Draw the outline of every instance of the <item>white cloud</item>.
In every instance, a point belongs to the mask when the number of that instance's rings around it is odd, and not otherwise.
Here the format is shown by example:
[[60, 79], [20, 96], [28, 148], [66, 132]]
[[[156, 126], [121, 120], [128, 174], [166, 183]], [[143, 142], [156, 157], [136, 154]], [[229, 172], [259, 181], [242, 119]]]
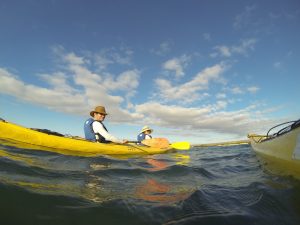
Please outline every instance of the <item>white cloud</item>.
[[71, 64], [76, 65], [81, 65], [85, 64], [85, 61], [83, 57], [79, 57], [77, 56], [73, 53], [70, 53], [63, 56], [63, 57], [65, 61]]
[[274, 68], [277, 69], [281, 69], [283, 65], [283, 63], [281, 62], [275, 62], [273, 65]]
[[178, 78], [182, 77], [185, 74], [183, 70], [187, 65], [189, 60], [189, 57], [185, 55], [184, 55], [179, 58], [174, 58], [169, 60], [164, 63], [163, 64], [163, 69], [170, 71], [174, 71], [175, 73], [175, 77]]
[[[138, 105], [136, 105], [136, 112], [145, 116], [140, 122], [147, 124], [154, 124], [158, 126], [176, 129], [172, 132], [180, 131], [183, 136], [185, 134], [190, 137], [194, 135], [199, 137], [202, 133], [204, 135], [210, 132], [214, 134], [213, 139], [217, 143], [216, 136], [225, 135], [241, 139], [246, 139], [247, 133], [260, 131], [258, 128], [266, 129], [276, 122], [265, 118], [263, 112], [259, 111], [256, 112], [258, 105], [251, 105], [244, 109], [230, 112], [222, 111], [228, 104], [224, 101], [217, 101], [215, 104], [201, 107], [182, 107], [175, 105], [166, 105], [155, 102], [150, 102]], [[192, 133], [187, 131], [193, 131]]]
[[228, 46], [224, 45], [216, 46], [212, 49], [217, 50], [209, 55], [212, 57], [214, 57], [213, 58], [218, 56], [223, 57], [231, 57], [236, 54], [241, 55], [247, 56], [249, 51], [253, 51], [254, 49], [254, 47], [257, 41], [257, 40], [253, 38], [251, 39], [245, 39], [240, 41], [242, 42], [238, 45]]
[[248, 87], [247, 90], [247, 91], [251, 93], [255, 93], [259, 91], [261, 89], [259, 87], [253, 86], [252, 87]]
[[155, 50], [156, 49], [151, 49], [150, 52], [154, 53], [154, 54], [162, 56], [167, 54], [167, 53], [171, 51], [171, 42], [167, 41], [163, 42], [162, 42], [159, 47], [159, 49]]
[[232, 55], [231, 51], [229, 47], [222, 45], [224, 46], [216, 46], [215, 48], [222, 56], [226, 57], [230, 57]]
[[218, 93], [216, 96], [217, 99], [222, 99], [226, 98], [226, 94], [224, 93]]
[[204, 33], [203, 36], [204, 40], [210, 41], [211, 39], [211, 35], [208, 33]]
[[236, 16], [233, 24], [234, 28], [239, 29], [246, 27], [253, 24], [254, 15], [255, 9], [256, 11], [256, 6], [254, 5], [250, 6], [246, 6], [244, 11]]
[[4, 68], [0, 68], [0, 75], [1, 79], [0, 86], [0, 91], [1, 93], [10, 94], [14, 96], [18, 96], [20, 94], [24, 91], [24, 86], [23, 82], [19, 81], [17, 76], [10, 73], [5, 69]]
[[95, 63], [98, 67], [100, 70], [101, 71], [107, 68], [108, 65], [113, 64], [113, 60], [109, 59], [105, 56], [100, 54], [96, 54], [95, 57]]
[[252, 50], [253, 52], [254, 48], [254, 47], [257, 41], [256, 39], [252, 38], [253, 39], [248, 39], [242, 40], [240, 45], [236, 46], [232, 46], [231, 51], [234, 53], [242, 54], [243, 55], [247, 55], [248, 51]]
[[47, 83], [56, 90], [59, 91], [72, 92], [76, 91], [75, 89], [68, 84], [68, 78], [66, 74], [62, 72], [56, 72], [52, 74], [42, 74], [38, 75], [41, 79]]
[[[40, 74], [37, 76], [45, 82], [42, 86], [35, 85], [31, 83], [27, 83], [14, 74], [4, 68], [0, 68], [0, 93], [14, 96], [20, 100], [44, 106], [52, 110], [74, 114], [88, 116], [88, 112], [97, 105], [105, 105], [109, 114], [109, 121], [115, 123], [147, 124], [151, 125], [164, 127], [170, 129], [174, 132], [180, 130], [183, 134], [196, 136], [205, 132], [210, 132], [222, 135], [233, 135], [241, 137], [245, 137], [247, 133], [255, 131], [255, 125], [259, 123], [260, 127], [271, 122], [263, 118], [267, 111], [257, 110], [258, 106], [252, 105], [244, 109], [230, 112], [225, 112], [230, 101], [226, 99], [226, 93], [220, 93], [216, 95], [217, 101], [209, 105], [193, 107], [184, 107], [179, 103], [196, 101], [203, 98], [207, 98], [210, 94], [205, 90], [208, 90], [212, 82], [225, 82], [221, 75], [229, 67], [225, 63], [221, 63], [205, 68], [197, 73], [189, 81], [175, 86], [170, 80], [162, 79], [156, 79], [159, 97], [166, 100], [164, 104], [157, 101], [146, 102], [139, 104], [133, 104], [130, 100], [135, 94], [139, 85], [140, 71], [136, 69], [128, 69], [118, 74], [114, 75], [104, 71], [100, 73], [91, 69], [95, 62], [95, 58], [91, 56], [79, 56], [74, 53], [69, 53], [65, 54], [60, 48], [59, 54], [62, 66], [62, 71], [57, 71], [51, 74]], [[260, 89], [254, 86], [244, 89], [250, 92], [254, 93]], [[235, 87], [234, 92], [240, 92], [241, 88]], [[166, 104], [173, 101], [177, 104]], [[193, 130], [193, 135], [188, 132]]]
[[82, 86], [82, 87], [86, 88], [90, 87], [91, 88], [96, 88], [97, 86], [101, 86], [101, 83], [103, 79], [101, 75], [93, 72], [91, 71], [87, 68], [83, 66], [78, 65], [74, 65], [70, 64], [68, 67], [69, 71], [73, 72], [74, 73], [73, 76], [74, 82], [78, 85]]
[[218, 111], [223, 110], [227, 107], [228, 103], [227, 101], [222, 100], [222, 101], [220, 100], [216, 102], [215, 105], [212, 106], [213, 111]]
[[81, 114], [86, 107], [84, 103], [84, 99], [82, 95], [74, 93], [70, 93], [70, 91], [58, 90], [57, 88], [49, 89], [29, 84], [26, 84], [23, 82], [16, 76], [10, 73], [6, 70], [0, 67], [0, 76], [1, 80], [0, 87], [0, 92], [6, 94], [14, 96], [19, 99], [33, 103], [45, 106], [51, 109], [54, 109], [59, 111], [76, 113]]
[[183, 70], [182, 65], [181, 65], [179, 60], [175, 58], [175, 59], [168, 60], [168, 61], [163, 64], [163, 68], [166, 70], [175, 71], [175, 73], [176, 77], [180, 77], [184, 75], [184, 74]]
[[99, 69], [101, 71], [105, 70], [108, 66], [113, 65], [127, 65], [127, 66], [132, 64], [132, 58], [133, 52], [130, 48], [124, 47], [122, 47], [118, 49], [115, 48], [105, 49], [96, 54], [92, 54], [93, 59], [95, 64]]
[[257, 93], [260, 89], [259, 87], [255, 86], [243, 87], [236, 86], [229, 89], [229, 90], [231, 93], [236, 95], [241, 94], [245, 94], [247, 92], [252, 94]]
[[72, 113], [82, 115], [87, 115], [87, 112], [97, 105], [104, 105], [112, 112], [111, 122], [130, 121], [140, 117], [139, 115], [130, 113], [129, 110], [122, 109], [121, 105], [125, 100], [130, 106], [130, 98], [134, 95], [139, 83], [139, 71], [134, 69], [125, 71], [116, 76], [105, 74], [105, 75], [96, 73], [90, 70], [89, 66], [93, 58], [80, 57], [73, 53], [64, 54], [62, 48], [58, 48], [54, 50], [62, 61], [64, 72], [58, 71], [51, 74], [42, 74], [36, 75], [45, 82], [43, 87], [31, 84], [27, 84], [4, 68], [0, 68], [0, 92], [6, 94], [14, 96], [18, 99], [43, 106], [58, 111]]
[[[111, 122], [123, 122], [128, 123], [132, 121], [143, 124], [153, 124], [174, 129], [178, 128], [183, 129], [189, 129], [195, 132], [210, 131], [222, 133], [228, 132], [233, 134], [240, 133], [245, 131], [240, 124], [246, 123], [249, 119], [250, 112], [247, 115], [247, 110], [229, 113], [220, 111], [226, 108], [228, 102], [224, 101], [219, 101], [212, 105], [201, 107], [183, 107], [175, 105], [164, 105], [157, 102], [148, 102], [137, 105], [131, 105], [131, 113], [119, 105], [123, 101], [123, 97], [108, 94], [105, 85], [94, 88], [92, 86], [83, 84], [83, 88], [82, 92], [70, 90], [57, 89], [56, 83], [60, 80], [67, 84], [65, 74], [55, 73], [53, 78], [49, 74], [42, 77], [54, 87], [50, 88], [44, 88], [22, 82], [19, 78], [2, 68], [0, 71], [0, 79], [1, 77], [0, 89], [2, 93], [12, 95], [22, 100], [41, 105], [54, 110], [75, 114], [86, 115], [95, 105], [102, 104], [106, 106], [109, 113]], [[216, 65], [205, 69], [195, 76], [193, 80], [183, 85], [191, 88], [195, 88], [199, 86], [203, 88], [213, 79], [217, 79], [219, 75], [224, 68], [220, 65]], [[138, 76], [136, 71], [130, 71], [119, 75], [118, 79], [124, 79], [124, 84], [120, 84], [120, 88], [134, 88], [138, 83], [128, 86], [127, 80], [130, 80], [132, 76], [136, 78]]]
[[242, 94], [245, 92], [239, 87], [233, 87], [231, 90], [232, 93], [235, 94]]
[[259, 9], [260, 5], [252, 5], [246, 6], [244, 10], [240, 13], [235, 16], [233, 23], [233, 28], [237, 30], [243, 30], [243, 32], [249, 35], [255, 35], [253, 36], [261, 35], [259, 36], [265, 35], [270, 36], [268, 35], [272, 34], [276, 36], [276, 34], [280, 29], [280, 28], [284, 22], [288, 24], [299, 18], [300, 10], [296, 7], [294, 11], [290, 10], [286, 11], [285, 10], [273, 11], [269, 7], [264, 14], [260, 13], [261, 9]]
[[198, 117], [204, 116], [212, 110], [209, 108], [187, 108], [174, 105], [165, 105], [155, 102], [148, 102], [140, 105], [136, 105], [136, 112], [145, 115], [144, 121], [149, 124], [153, 123], [154, 120], [157, 125], [170, 127], [191, 126], [192, 121], [196, 121]]
[[159, 96], [166, 101], [181, 100], [185, 102], [191, 102], [197, 100], [201, 98], [199, 91], [207, 90], [211, 81], [220, 82], [224, 80], [220, 76], [224, 71], [226, 67], [224, 64], [220, 63], [215, 65], [211, 67], [206, 68], [194, 76], [193, 79], [183, 84], [177, 86], [173, 85], [170, 80], [159, 78], [155, 80], [156, 85], [157, 84]]
[[[104, 87], [93, 88], [86, 86], [82, 93], [77, 93], [71, 90], [65, 91], [61, 89], [59, 92], [57, 88], [44, 88], [25, 83], [16, 76], [5, 69], [0, 68], [0, 92], [17, 97], [18, 99], [45, 106], [52, 110], [64, 112], [72, 114], [87, 115], [90, 110], [99, 104], [105, 105], [109, 114], [109, 121], [114, 122], [146, 124], [164, 127], [169, 129], [173, 132], [180, 131], [181, 137], [185, 135], [190, 138], [193, 136], [198, 137], [198, 144], [202, 133], [203, 137], [209, 133], [215, 134], [211, 139], [215, 142], [221, 140], [216, 137], [230, 137], [234, 139], [246, 138], [246, 134], [250, 132], [258, 132], [257, 128], [267, 128], [277, 122], [265, 119], [264, 115], [269, 111], [257, 110], [258, 105], [252, 105], [244, 109], [230, 112], [223, 111], [227, 106], [227, 102], [222, 100], [210, 105], [194, 107], [183, 107], [176, 105], [167, 105], [156, 102], [146, 102], [142, 104], [135, 105], [131, 105], [131, 111], [124, 109], [120, 104], [124, 99], [120, 96], [116, 96], [110, 95]], [[219, 77], [213, 74], [219, 74], [221, 69], [215, 67], [207, 68], [198, 74], [199, 76], [212, 77]], [[56, 81], [47, 76], [45, 78], [54, 86]], [[121, 77], [131, 77], [134, 72], [124, 73]], [[56, 74], [58, 78], [65, 78], [62, 74]], [[202, 80], [196, 84], [201, 84]]]

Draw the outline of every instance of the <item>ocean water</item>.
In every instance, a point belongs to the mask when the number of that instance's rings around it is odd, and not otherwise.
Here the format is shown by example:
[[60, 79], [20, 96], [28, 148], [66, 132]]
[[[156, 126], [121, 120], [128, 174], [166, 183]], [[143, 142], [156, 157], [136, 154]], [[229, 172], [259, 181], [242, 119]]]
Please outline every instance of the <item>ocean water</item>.
[[131, 225], [154, 224], [204, 224], [208, 225], [227, 224], [235, 224], [239, 225], [250, 224], [300, 224], [300, 181], [290, 176], [284, 176], [273, 174], [264, 168], [262, 164], [248, 145], [221, 147], [193, 148], [188, 151], [180, 151], [157, 155], [125, 157], [115, 157], [107, 156], [89, 157], [69, 156], [51, 152], [37, 150], [35, 145], [32, 151], [27, 145], [25, 150], [21, 144], [13, 144], [6, 140], [0, 140], [0, 224], [7, 225], [41, 225], [45, 224], [60, 225], [127, 224]]

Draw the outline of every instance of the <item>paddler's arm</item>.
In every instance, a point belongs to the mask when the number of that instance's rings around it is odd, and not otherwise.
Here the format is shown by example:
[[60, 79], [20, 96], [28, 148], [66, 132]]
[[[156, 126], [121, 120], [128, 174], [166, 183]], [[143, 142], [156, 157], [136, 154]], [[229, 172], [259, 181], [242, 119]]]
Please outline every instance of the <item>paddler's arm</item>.
[[92, 123], [93, 129], [95, 133], [99, 133], [101, 135], [106, 139], [104, 140], [111, 141], [111, 142], [123, 144], [128, 142], [127, 140], [123, 140], [119, 139], [107, 132], [104, 128], [101, 123], [97, 122]]

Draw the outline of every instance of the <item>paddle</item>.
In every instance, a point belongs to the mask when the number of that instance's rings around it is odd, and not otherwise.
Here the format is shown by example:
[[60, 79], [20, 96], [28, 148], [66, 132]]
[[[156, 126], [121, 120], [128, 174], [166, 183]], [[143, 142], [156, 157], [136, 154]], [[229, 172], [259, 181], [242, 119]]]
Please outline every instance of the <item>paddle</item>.
[[172, 143], [171, 146], [173, 148], [179, 150], [189, 150], [190, 148], [190, 143], [188, 142], [174, 142], [176, 143]]
[[[161, 148], [169, 148], [169, 147], [180, 150], [189, 150], [190, 148], [190, 143], [188, 142], [177, 142], [170, 144], [168, 140], [165, 138], [153, 138], [151, 139], [146, 139], [142, 141], [142, 144], [152, 147]], [[135, 141], [134, 143], [136, 143]]]

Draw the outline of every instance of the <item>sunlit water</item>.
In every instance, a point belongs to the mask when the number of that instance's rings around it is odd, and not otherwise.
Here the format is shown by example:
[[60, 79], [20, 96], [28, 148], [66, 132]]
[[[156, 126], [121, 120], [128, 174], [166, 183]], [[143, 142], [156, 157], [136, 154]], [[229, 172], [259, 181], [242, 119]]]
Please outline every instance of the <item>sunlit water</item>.
[[246, 224], [300, 224], [300, 181], [288, 176], [279, 176], [265, 171], [255, 154], [248, 145], [224, 147], [193, 148], [189, 151], [179, 151], [166, 154], [145, 156], [125, 157], [112, 157], [108, 156], [88, 157], [69, 156], [50, 152], [24, 149], [19, 145], [0, 140], [0, 225], [19, 224], [51, 224], [55, 225], [64, 224], [76, 225], [107, 224], [233, 224], [241, 225]]

